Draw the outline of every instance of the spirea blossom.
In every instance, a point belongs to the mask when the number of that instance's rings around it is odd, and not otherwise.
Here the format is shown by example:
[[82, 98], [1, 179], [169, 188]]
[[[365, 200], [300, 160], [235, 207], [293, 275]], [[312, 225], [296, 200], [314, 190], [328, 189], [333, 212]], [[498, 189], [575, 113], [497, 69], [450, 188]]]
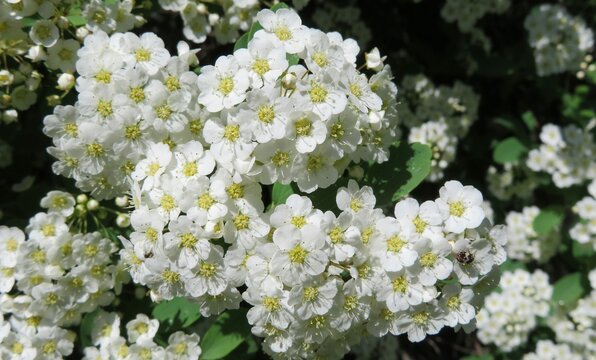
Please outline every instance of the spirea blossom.
[[[243, 299], [251, 306], [247, 316], [254, 335], [264, 338], [264, 350], [274, 357], [310, 358], [318, 353], [340, 359], [353, 343], [350, 333], [358, 333], [373, 336], [407, 333], [410, 341], [421, 341], [428, 334], [435, 334], [444, 326], [473, 326], [479, 299], [474, 300], [474, 285], [494, 272], [503, 260], [505, 229], [489, 225], [478, 205], [476, 190], [453, 181], [441, 190], [441, 198], [420, 204], [415, 199], [406, 199], [396, 204], [394, 217], [385, 215], [374, 207], [376, 201], [370, 187], [361, 188], [352, 180], [347, 188], [339, 188], [336, 205], [343, 210], [339, 214], [317, 210], [308, 197], [292, 194], [285, 202], [265, 211], [260, 194], [260, 185], [246, 176], [235, 177], [222, 167], [209, 175], [196, 175], [188, 179], [174, 171], [180, 166], [175, 152], [158, 181], [148, 190], [142, 180], [134, 189], [135, 209], [131, 216], [134, 231], [124, 244], [121, 255], [129, 265], [133, 281], [150, 287], [152, 298], [158, 301], [180, 296], [198, 304], [204, 316], [217, 314], [226, 309], [237, 308]], [[455, 212], [441, 212], [442, 204], [456, 208]], [[470, 209], [478, 218], [465, 215]], [[329, 354], [329, 344], [336, 345]]]
[[569, 14], [566, 8], [560, 5], [552, 4], [543, 4], [534, 8], [525, 20], [524, 25], [529, 34], [529, 42], [534, 51], [534, 57], [538, 76], [544, 76], [561, 73], [568, 71], [577, 71], [586, 53], [594, 44], [594, 37], [593, 32], [585, 23], [581, 17]]
[[[397, 134], [395, 87], [388, 65], [370, 77], [358, 71], [355, 62], [359, 49], [352, 39], [344, 39], [337, 33], [326, 33], [305, 27], [296, 13], [287, 8], [276, 11], [264, 10], [257, 15], [264, 28], [256, 32], [246, 48], [237, 50], [233, 55], [222, 56], [212, 65], [202, 66], [200, 76], [189, 70], [195, 55], [182, 53], [185, 44], [179, 44], [179, 56], [170, 56], [161, 39], [150, 33], [139, 36], [129, 33], [120, 33], [109, 36], [102, 32], [89, 35], [79, 53], [77, 88], [80, 96], [74, 106], [56, 107], [54, 114], [46, 117], [44, 131], [55, 140], [49, 152], [59, 160], [52, 166], [56, 173], [76, 179], [78, 187], [101, 199], [121, 195], [128, 187], [127, 176], [154, 178], [161, 174], [161, 167], [151, 167], [151, 160], [144, 159], [142, 167], [137, 167], [147, 152], [154, 154], [155, 144], [162, 143], [176, 151], [190, 141], [196, 141], [214, 158], [218, 169], [226, 169], [231, 175], [256, 177], [264, 184], [296, 182], [302, 191], [308, 192], [333, 184], [350, 162], [343, 160], [383, 162], [387, 160], [389, 147]], [[294, 78], [292, 85], [279, 79]], [[287, 56], [293, 59], [296, 64], [289, 64]]]

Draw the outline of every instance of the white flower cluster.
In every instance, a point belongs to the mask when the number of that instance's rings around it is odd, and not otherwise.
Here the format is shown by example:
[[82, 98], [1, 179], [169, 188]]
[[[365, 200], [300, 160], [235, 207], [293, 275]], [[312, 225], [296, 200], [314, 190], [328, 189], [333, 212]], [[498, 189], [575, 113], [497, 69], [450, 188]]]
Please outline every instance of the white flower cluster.
[[526, 342], [530, 331], [536, 327], [538, 317], [544, 317], [548, 315], [549, 309], [549, 303], [552, 293], [552, 287], [549, 283], [548, 275], [540, 270], [530, 273], [521, 269], [510, 272], [504, 272], [500, 284], [501, 292], [493, 292], [486, 298], [484, 306], [477, 315], [478, 338], [485, 344], [494, 344], [504, 351], [509, 351]]
[[[4, 57], [3, 66], [0, 70], [0, 85], [3, 89], [0, 93], [0, 122], [9, 123], [16, 121], [18, 117], [18, 111], [24, 111], [31, 107], [36, 101], [43, 77], [42, 70], [34, 67], [35, 63], [43, 63], [48, 70], [62, 73], [58, 77], [58, 89], [68, 93], [74, 84], [73, 74], [81, 40], [91, 31], [102, 29], [106, 31], [128, 31], [141, 21], [131, 14], [134, 2], [130, 0], [117, 0], [106, 6], [102, 0], [93, 0], [86, 3], [81, 14], [86, 20], [86, 27], [76, 27], [68, 16], [81, 9], [71, 1], [23, 1], [5, 0], [0, 3], [0, 52]], [[47, 101], [53, 106], [61, 101], [61, 96], [51, 95]], [[77, 36], [66, 36], [75, 32]], [[26, 21], [34, 19], [33, 24]]]
[[112, 290], [121, 282], [118, 278], [122, 270], [110, 259], [117, 250], [116, 244], [97, 233], [77, 234], [70, 233], [67, 221], [74, 211], [75, 200], [70, 194], [53, 190], [42, 199], [41, 205], [49, 211], [36, 214], [30, 221], [26, 229], [28, 239], [20, 229], [0, 226], [0, 248], [2, 252], [0, 259], [0, 314], [7, 317], [7, 323], [0, 327], [7, 329], [8, 333], [0, 334], [0, 353], [3, 359], [60, 359], [72, 352], [74, 335], [61, 328], [80, 324], [82, 314], [92, 312], [98, 307], [110, 304], [116, 298]]
[[162, 40], [150, 32], [139, 37], [131, 33], [118, 33], [109, 37], [103, 30], [85, 37], [84, 47], [78, 53], [79, 59], [76, 64], [79, 75], [76, 86], [79, 96], [75, 105], [57, 106], [52, 114], [44, 118], [44, 132], [53, 139], [55, 147], [48, 148], [48, 152], [59, 160], [52, 167], [56, 174], [74, 178], [79, 189], [90, 192], [98, 199], [113, 197], [123, 194], [129, 188], [127, 177], [147, 150], [149, 143], [164, 141], [172, 145], [176, 142], [184, 142], [199, 136], [203, 124], [200, 119], [200, 110], [196, 102], [196, 74], [188, 70], [190, 64], [196, 63], [195, 50], [189, 50], [185, 43], [179, 43], [178, 48], [179, 55], [171, 57]]
[[441, 16], [448, 22], [456, 22], [460, 31], [465, 33], [472, 32], [475, 28], [476, 22], [487, 14], [491, 13], [500, 14], [509, 9], [510, 5], [510, 0], [481, 0], [477, 1], [459, 0], [447, 0], [441, 11]]
[[438, 181], [443, 178], [443, 170], [453, 161], [455, 157], [458, 140], [466, 135], [471, 125], [478, 118], [478, 109], [480, 98], [470, 87], [456, 80], [453, 87], [434, 85], [430, 79], [422, 74], [405, 76], [402, 82], [400, 95], [401, 99], [398, 109], [400, 122], [410, 129], [408, 142], [419, 142], [430, 146], [433, 153], [431, 173], [427, 179], [431, 181]]
[[550, 174], [555, 185], [560, 188], [566, 188], [577, 184], [581, 184], [588, 180], [596, 179], [596, 144], [591, 133], [574, 125], [568, 125], [564, 128], [554, 124], [547, 124], [542, 127], [540, 134], [540, 139], [542, 143], [538, 149], [532, 149], [529, 153], [526, 162], [527, 166], [534, 171], [543, 171]]
[[555, 333], [557, 342], [567, 344], [577, 353], [581, 354], [583, 359], [592, 359], [596, 357], [596, 343], [594, 340], [596, 337], [596, 270], [592, 270], [589, 274], [590, 285], [592, 290], [584, 297], [580, 299], [571, 311], [568, 309], [563, 309], [548, 319], [547, 323]]
[[540, 235], [535, 232], [533, 226], [533, 222], [540, 212], [539, 208], [535, 206], [523, 207], [522, 212], [510, 211], [505, 218], [508, 235], [508, 241], [506, 247], [507, 253], [509, 258], [516, 259], [525, 262], [535, 261], [543, 263], [549, 260], [552, 256], [556, 254], [558, 245], [560, 240], [560, 235], [558, 231], [553, 231], [545, 235]]
[[554, 4], [543, 4], [534, 8], [525, 20], [524, 25], [528, 31], [530, 45], [534, 50], [534, 55], [537, 72], [539, 76], [544, 76], [561, 73], [568, 71], [577, 71], [587, 51], [593, 46], [594, 40], [593, 31], [587, 27], [583, 19], [577, 16], [570, 15], [564, 7]]
[[588, 190], [591, 196], [586, 196], [572, 207], [572, 211], [580, 217], [580, 221], [571, 228], [569, 233], [572, 238], [582, 244], [592, 244], [593, 248], [596, 249], [596, 181], [593, 181], [588, 188]]
[[[179, 13], [183, 21], [183, 34], [189, 40], [195, 43], [201, 43], [205, 42], [208, 36], [214, 36], [216, 41], [222, 44], [231, 43], [235, 41], [239, 38], [241, 32], [247, 32], [256, 20], [256, 14], [261, 8], [261, 3], [257, 0], [217, 0], [206, 2], [195, 0], [159, 0], [158, 3], [162, 9]], [[293, 7], [299, 9], [305, 6], [310, 0], [293, 0]]]
[[136, 318], [128, 322], [125, 326], [127, 333], [126, 339], [120, 334], [121, 318], [117, 313], [109, 313], [101, 310], [93, 317], [93, 326], [91, 332], [91, 340], [94, 346], [85, 347], [83, 360], [98, 360], [146, 359], [187, 360], [197, 360], [202, 353], [199, 343], [200, 339], [197, 334], [186, 334], [181, 331], [175, 332], [169, 336], [167, 345], [165, 348], [155, 343], [154, 339], [159, 327], [159, 320], [151, 319], [146, 314], [137, 314]]
[[[257, 17], [263, 27], [248, 44], [248, 48], [238, 50], [232, 55], [220, 57], [213, 66], [204, 66], [199, 77], [187, 70], [195, 55], [187, 46], [179, 45], [179, 57], [170, 57], [161, 40], [150, 32], [139, 37], [130, 33], [108, 36], [101, 32], [89, 36], [79, 54], [77, 88], [80, 93], [76, 106], [56, 107], [54, 115], [46, 116], [44, 132], [54, 138], [54, 147], [48, 151], [60, 160], [54, 164], [54, 172], [76, 179], [78, 187], [100, 199], [121, 194], [127, 189], [127, 177], [152, 144], [163, 142], [172, 148], [196, 140], [208, 147], [219, 168], [226, 169], [235, 176], [248, 175], [266, 184], [297, 182], [301, 190], [309, 192], [333, 184], [351, 161], [387, 161], [389, 147], [396, 137], [396, 87], [393, 83], [389, 67], [385, 66], [369, 79], [357, 70], [355, 63], [359, 48], [352, 39], [343, 40], [338, 33], [326, 33], [305, 27], [296, 13], [290, 9], [262, 10]], [[304, 61], [305, 66], [299, 64], [290, 66], [286, 54]], [[159, 175], [155, 166], [146, 169], [146, 176]]]
[[536, 349], [534, 352], [525, 354], [521, 360], [581, 360], [583, 359], [581, 355], [576, 353], [566, 344], [556, 344], [549, 340], [541, 340], [537, 342]]
[[[196, 43], [204, 43], [209, 35], [213, 35], [218, 42], [224, 44], [236, 41], [239, 36], [240, 31], [248, 32], [253, 22], [256, 14], [260, 9], [260, 4], [258, 0], [218, 0], [209, 2], [209, 8], [206, 3], [193, 0], [159, 0], [158, 3], [162, 9], [170, 11], [179, 12], [183, 21], [183, 34], [187, 39]], [[222, 12], [210, 11], [214, 7], [220, 7]]]
[[[150, 286], [153, 299], [167, 299], [177, 296], [187, 296], [200, 305], [201, 313], [206, 316], [237, 307], [241, 300], [237, 287], [248, 286], [241, 298], [253, 306], [247, 315], [254, 334], [264, 338], [264, 349], [274, 357], [309, 358], [317, 354], [339, 359], [363, 333], [376, 336], [407, 333], [410, 340], [419, 342], [428, 334], [436, 334], [444, 325], [473, 327], [475, 308], [471, 302], [475, 299], [474, 286], [505, 260], [506, 231], [502, 226], [491, 228], [482, 211], [482, 195], [474, 188], [450, 180], [441, 188], [439, 199], [419, 204], [415, 199], [407, 199], [395, 204], [395, 217], [388, 217], [374, 207], [376, 201], [370, 187], [361, 188], [353, 181], [336, 193], [340, 215], [315, 209], [307, 197], [292, 194], [285, 202], [264, 214], [259, 185], [246, 177], [233, 178], [223, 167], [209, 178], [197, 173], [191, 176], [183, 174], [188, 163], [183, 154], [174, 152], [153, 177], [146, 177], [136, 190], [136, 207], [131, 216], [134, 231], [121, 254], [128, 264], [134, 281]], [[194, 142], [199, 169], [213, 169], [213, 159]], [[146, 163], [140, 162], [136, 169], [143, 169]], [[476, 289], [477, 295], [484, 295], [482, 289]]]
[[526, 199], [530, 198], [538, 185], [538, 181], [536, 173], [529, 169], [524, 162], [517, 162], [513, 163], [504, 163], [501, 169], [493, 165], [489, 166], [486, 177], [488, 188], [491, 194], [500, 200], [507, 201], [515, 197]]

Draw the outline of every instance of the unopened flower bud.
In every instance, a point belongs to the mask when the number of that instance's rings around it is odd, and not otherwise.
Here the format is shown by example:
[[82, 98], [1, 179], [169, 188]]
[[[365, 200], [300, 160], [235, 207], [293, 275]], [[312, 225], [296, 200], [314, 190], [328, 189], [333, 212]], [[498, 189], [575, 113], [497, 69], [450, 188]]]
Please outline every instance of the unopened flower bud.
[[94, 211], [98, 209], [99, 207], [99, 203], [98, 201], [94, 199], [90, 199], [86, 204], [87, 209], [90, 211]]
[[17, 121], [18, 119], [18, 112], [14, 109], [8, 109], [2, 112], [2, 120], [5, 124], [9, 124]]
[[61, 102], [61, 98], [57, 95], [51, 95], [47, 97], [46, 98], [48, 105], [49, 106], [53, 107], [59, 105]]
[[35, 45], [37, 46], [32, 46], [29, 50], [26, 56], [28, 58], [33, 62], [39, 62], [45, 60], [47, 57], [46, 53], [42, 45]]
[[79, 41], [83, 41], [90, 33], [88, 29], [85, 27], [78, 27], [76, 31], [76, 37]]
[[134, 294], [135, 298], [139, 299], [143, 299], [146, 295], [146, 291], [144, 288], [140, 287], [136, 287], [134, 291]]
[[127, 215], [123, 214], [119, 214], [116, 219], [116, 223], [118, 227], [123, 228], [125, 228], [129, 226], [130, 224], [130, 219]]
[[115, 204], [120, 207], [123, 208], [128, 206], [129, 204], [129, 200], [127, 196], [121, 196], [115, 198]]
[[58, 82], [57, 80], [58, 86], [56, 87], [60, 90], [67, 91], [71, 89], [74, 86], [75, 82], [75, 78], [72, 74], [66, 73], [62, 73], [58, 78]]
[[9, 106], [11, 102], [11, 96], [8, 94], [2, 94], [0, 97], [0, 106], [5, 107]]
[[357, 165], [356, 165], [349, 167], [348, 172], [349, 176], [359, 181], [360, 180], [364, 177], [364, 170], [361, 166]]
[[197, 6], [197, 12], [200, 14], [204, 15], [208, 14], [208, 9], [206, 5], [202, 3], [199, 3]]
[[82, 204], [86, 203], [88, 200], [88, 198], [86, 194], [79, 194], [76, 199], [77, 203]]
[[60, 29], [66, 29], [70, 27], [70, 23], [68, 19], [64, 16], [61, 16], [57, 19], [56, 24]]
[[367, 68], [372, 70], [375, 71], [379, 71], [383, 68], [383, 64], [384, 60], [388, 57], [385, 56], [381, 57], [378, 48], [374, 47], [369, 53], [365, 53], [366, 65]]
[[282, 86], [287, 90], [294, 90], [296, 87], [297, 78], [295, 74], [293, 73], [287, 73], [282, 79]]

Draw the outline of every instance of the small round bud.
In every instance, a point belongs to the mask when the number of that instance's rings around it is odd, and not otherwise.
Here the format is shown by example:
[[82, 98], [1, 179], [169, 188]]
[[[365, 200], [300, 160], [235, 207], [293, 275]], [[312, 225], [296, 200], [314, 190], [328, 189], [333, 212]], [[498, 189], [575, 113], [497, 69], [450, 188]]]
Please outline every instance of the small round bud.
[[577, 79], [581, 79], [580, 80], [585, 78], [585, 72], [583, 71], [578, 71], [576, 74]]
[[8, 109], [2, 112], [2, 120], [5, 124], [9, 124], [17, 121], [18, 119], [18, 112], [14, 109]]
[[60, 90], [67, 91], [69, 90], [74, 86], [75, 82], [75, 77], [71, 74], [68, 73], [64, 73], [59, 76], [57, 81], [58, 85], [57, 88]]
[[61, 16], [57, 19], [56, 24], [60, 29], [66, 29], [70, 27], [70, 24], [68, 19], [64, 16]]
[[120, 207], [123, 208], [128, 206], [129, 205], [129, 201], [127, 196], [121, 196], [115, 198], [115, 204]]
[[44, 60], [48, 57], [44, 49], [41, 45], [37, 45], [30, 47], [26, 56], [28, 58], [33, 62], [39, 62]]
[[206, 5], [202, 3], [199, 3], [197, 6], [197, 12], [200, 14], [204, 15], [208, 14], [208, 9]]
[[144, 288], [140, 287], [136, 287], [134, 291], [134, 295], [136, 299], [143, 299], [146, 295], [146, 291]]
[[82, 204], [86, 203], [88, 200], [88, 198], [86, 194], [79, 194], [76, 199], [77, 203]]
[[116, 223], [118, 227], [123, 228], [130, 226], [130, 219], [127, 215], [123, 214], [119, 214], [116, 219]]
[[27, 62], [24, 62], [19, 65], [19, 72], [21, 72], [25, 76], [30, 74], [33, 70], [33, 68], [31, 64]]
[[349, 167], [348, 172], [349, 176], [357, 180], [361, 180], [364, 176], [364, 170], [361, 166], [357, 165], [356, 165]]
[[79, 205], [76, 205], [75, 210], [77, 213], [82, 215], [82, 214], [86, 213], [86, 209], [85, 205], [81, 204], [77, 204]]
[[49, 106], [53, 107], [59, 105], [61, 102], [61, 98], [57, 95], [51, 95], [47, 97], [46, 98], [48, 105]]
[[212, 26], [216, 25], [220, 18], [220, 16], [219, 15], [215, 13], [212, 13], [208, 15], [209, 24]]
[[2, 94], [0, 97], [0, 105], [3, 105], [1, 106], [6, 107], [10, 105], [11, 101], [11, 96], [8, 94]]
[[282, 79], [282, 86], [287, 90], [294, 90], [296, 87], [297, 78], [295, 74], [293, 73], [287, 73]]
[[99, 207], [100, 206], [98, 201], [94, 199], [90, 199], [87, 203], [86, 206], [89, 211], [96, 211]]
[[84, 27], [78, 27], [76, 31], [76, 37], [79, 41], [83, 41], [90, 33], [88, 29]]
[[6, 70], [0, 70], [0, 86], [6, 86], [12, 84], [14, 80], [14, 76], [10, 71]]

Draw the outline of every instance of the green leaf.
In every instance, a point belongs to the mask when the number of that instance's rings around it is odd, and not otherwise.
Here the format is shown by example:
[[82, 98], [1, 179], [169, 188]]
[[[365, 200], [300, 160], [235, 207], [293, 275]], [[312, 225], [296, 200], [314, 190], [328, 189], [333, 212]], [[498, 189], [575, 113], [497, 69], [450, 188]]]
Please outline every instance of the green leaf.
[[88, 346], [92, 346], [91, 337], [91, 333], [93, 326], [94, 322], [94, 318], [97, 316], [98, 310], [90, 313], [85, 314], [82, 319], [79, 331], [79, 338], [81, 343], [81, 347], [84, 348]]
[[286, 4], [282, 2], [278, 3], [271, 7], [271, 11], [275, 12], [280, 9], [284, 8], [288, 8], [290, 7]]
[[67, 18], [72, 25], [76, 27], [82, 26], [86, 24], [86, 20], [83, 16], [79, 15], [69, 15], [71, 16], [67, 16]]
[[596, 255], [596, 251], [594, 249], [593, 245], [589, 243], [583, 244], [582, 244], [577, 241], [572, 241], [572, 255], [577, 259], [579, 258], [592, 257]]
[[184, 329], [185, 328], [191, 325], [200, 318], [199, 308], [197, 304], [194, 304], [182, 297], [178, 297], [168, 301], [163, 302], [155, 306], [152, 312], [153, 317], [161, 322], [165, 322], [172, 324], [179, 321]]
[[234, 46], [234, 51], [236, 51], [243, 48], [247, 48], [248, 43], [249, 39], [248, 40], [249, 34], [250, 33], [245, 33], [237, 40]]
[[563, 219], [564, 215], [562, 212], [552, 209], [543, 209], [536, 217], [533, 222], [533, 228], [536, 233], [540, 235], [547, 235], [559, 227]]
[[537, 126], [538, 123], [532, 111], [528, 111], [522, 114], [522, 119], [524, 123], [525, 123], [529, 130], [534, 130]]
[[202, 351], [200, 359], [205, 360], [212, 360], [224, 358], [245, 341], [245, 339], [251, 336], [250, 327], [246, 320], [246, 310], [241, 309], [237, 310], [229, 310], [220, 315], [215, 322], [209, 329], [202, 338], [200, 344]]
[[500, 142], [495, 148], [493, 154], [493, 158], [495, 162], [502, 164], [513, 162], [519, 159], [522, 155], [526, 153], [528, 149], [520, 140], [514, 137], [510, 137]]
[[494, 358], [492, 355], [488, 354], [484, 354], [482, 355], [471, 355], [464, 357], [463, 357], [459, 360], [493, 360]]
[[501, 272], [501, 273], [506, 272], [512, 272], [518, 269], [520, 269], [527, 270], [526, 266], [524, 263], [508, 259], [500, 266]]
[[576, 272], [565, 276], [557, 281], [553, 286], [552, 302], [557, 305], [566, 307], [571, 306], [580, 298], [582, 297], [585, 291], [582, 282], [582, 273]]
[[430, 172], [432, 151], [427, 145], [416, 143], [409, 144], [406, 142], [402, 142], [395, 146], [391, 146], [389, 160], [384, 163], [371, 165], [369, 169], [365, 169], [366, 178], [364, 183], [370, 186], [374, 189], [378, 204], [380, 206], [386, 205], [407, 195], [419, 185], [426, 177]]
[[284, 204], [287, 198], [294, 193], [294, 192], [291, 185], [284, 185], [279, 183], [275, 183], [273, 186], [272, 193], [272, 201], [274, 206], [281, 204]]
[[297, 65], [300, 59], [297, 55], [293, 54], [286, 54], [286, 57], [288, 61], [289, 65], [290, 66]]

